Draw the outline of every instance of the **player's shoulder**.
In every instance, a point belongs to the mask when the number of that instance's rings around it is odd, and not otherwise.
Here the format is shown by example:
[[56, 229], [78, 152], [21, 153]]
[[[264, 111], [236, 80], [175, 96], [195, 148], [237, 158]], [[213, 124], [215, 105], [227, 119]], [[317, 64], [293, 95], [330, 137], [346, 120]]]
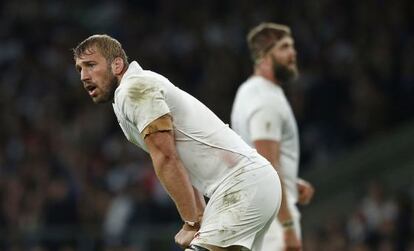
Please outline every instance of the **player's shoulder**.
[[141, 96], [145, 95], [145, 96], [153, 94], [160, 91], [164, 89], [166, 84], [168, 80], [160, 75], [149, 71], [144, 71], [139, 74], [130, 75], [121, 81], [119, 88], [119, 95], [123, 97], [134, 97]]
[[279, 91], [280, 87], [276, 86], [275, 84], [264, 78], [259, 76], [252, 76], [243, 83], [239, 88], [237, 94], [244, 102], [248, 102], [245, 100], [249, 100], [249, 103], [261, 103], [259, 104], [267, 103], [272, 104], [277, 103], [283, 99], [283, 91]]
[[268, 80], [260, 76], [255, 75], [250, 77], [244, 82], [243, 82], [239, 88], [239, 91], [242, 92], [249, 93], [250, 95], [265, 94], [269, 93], [269, 89], [274, 84]]
[[238, 87], [236, 95], [238, 99], [243, 99], [240, 101], [244, 102], [244, 99], [249, 99], [253, 98], [257, 96], [258, 89], [256, 87], [256, 82], [254, 81], [252, 81], [252, 77], [251, 77], [244, 82]]

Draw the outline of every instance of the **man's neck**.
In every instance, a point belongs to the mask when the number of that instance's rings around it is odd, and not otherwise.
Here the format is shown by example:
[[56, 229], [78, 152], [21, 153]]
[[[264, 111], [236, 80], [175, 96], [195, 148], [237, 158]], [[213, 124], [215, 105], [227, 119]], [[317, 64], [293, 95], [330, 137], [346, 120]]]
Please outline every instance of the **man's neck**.
[[129, 65], [130, 64], [126, 65], [120, 74], [116, 76], [118, 84], [118, 86], [119, 86], [124, 75], [128, 69]]
[[279, 84], [276, 78], [275, 78], [273, 73], [269, 71], [265, 71], [265, 70], [259, 68], [255, 68], [254, 73], [253, 75], [258, 76], [260, 76], [264, 78], [277, 85], [279, 85]]

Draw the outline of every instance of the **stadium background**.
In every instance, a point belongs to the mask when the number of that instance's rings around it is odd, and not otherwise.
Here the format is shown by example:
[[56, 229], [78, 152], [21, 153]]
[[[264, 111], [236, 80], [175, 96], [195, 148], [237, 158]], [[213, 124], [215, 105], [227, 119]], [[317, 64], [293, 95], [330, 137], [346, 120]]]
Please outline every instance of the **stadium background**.
[[197, 97], [227, 122], [237, 86], [252, 72], [244, 36], [250, 28], [262, 21], [274, 21], [291, 25], [296, 42], [301, 77], [287, 90], [300, 127], [301, 141], [301, 174], [315, 184], [317, 191], [314, 203], [304, 210], [304, 246], [306, 251], [321, 250], [401, 251], [414, 250], [413, 238], [414, 156], [414, 123], [414, 2], [407, 0], [396, 1], [378, 0], [252, 1], [243, 0], [215, 1], [168, 1], [14, 0], [2, 0], [0, 7], [0, 250], [72, 251], [107, 250], [178, 250], [173, 243], [173, 236], [180, 223], [174, 207], [155, 179], [148, 156], [125, 141], [109, 105], [94, 106], [84, 91], [74, 68], [70, 49], [90, 34], [107, 33], [120, 40], [131, 60], [137, 60], [143, 67], [164, 74], [175, 84]]

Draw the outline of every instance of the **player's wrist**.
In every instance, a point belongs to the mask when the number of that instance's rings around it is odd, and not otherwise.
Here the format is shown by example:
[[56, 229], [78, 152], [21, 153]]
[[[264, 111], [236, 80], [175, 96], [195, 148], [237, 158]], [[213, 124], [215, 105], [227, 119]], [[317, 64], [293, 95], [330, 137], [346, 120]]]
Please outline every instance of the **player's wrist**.
[[197, 231], [199, 230], [201, 225], [201, 221], [190, 221], [184, 220], [184, 224], [183, 228], [184, 230], [193, 231]]

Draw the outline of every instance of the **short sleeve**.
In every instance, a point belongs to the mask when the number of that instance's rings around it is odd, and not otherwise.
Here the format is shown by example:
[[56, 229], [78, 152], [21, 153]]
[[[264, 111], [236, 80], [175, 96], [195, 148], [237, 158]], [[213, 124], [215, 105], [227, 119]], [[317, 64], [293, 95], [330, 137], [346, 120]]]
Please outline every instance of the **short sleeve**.
[[170, 113], [170, 110], [165, 100], [165, 94], [163, 90], [155, 84], [148, 84], [144, 82], [136, 81], [126, 88], [124, 95], [124, 102], [123, 107], [124, 112], [129, 120], [137, 127], [140, 133], [145, 129], [145, 127], [153, 121], [166, 114]]
[[276, 109], [272, 109], [269, 107], [265, 107], [267, 108], [262, 108], [257, 110], [250, 118], [249, 123], [249, 132], [251, 141], [260, 140], [270, 140], [279, 141], [281, 140], [283, 121], [283, 117], [281, 113]]

